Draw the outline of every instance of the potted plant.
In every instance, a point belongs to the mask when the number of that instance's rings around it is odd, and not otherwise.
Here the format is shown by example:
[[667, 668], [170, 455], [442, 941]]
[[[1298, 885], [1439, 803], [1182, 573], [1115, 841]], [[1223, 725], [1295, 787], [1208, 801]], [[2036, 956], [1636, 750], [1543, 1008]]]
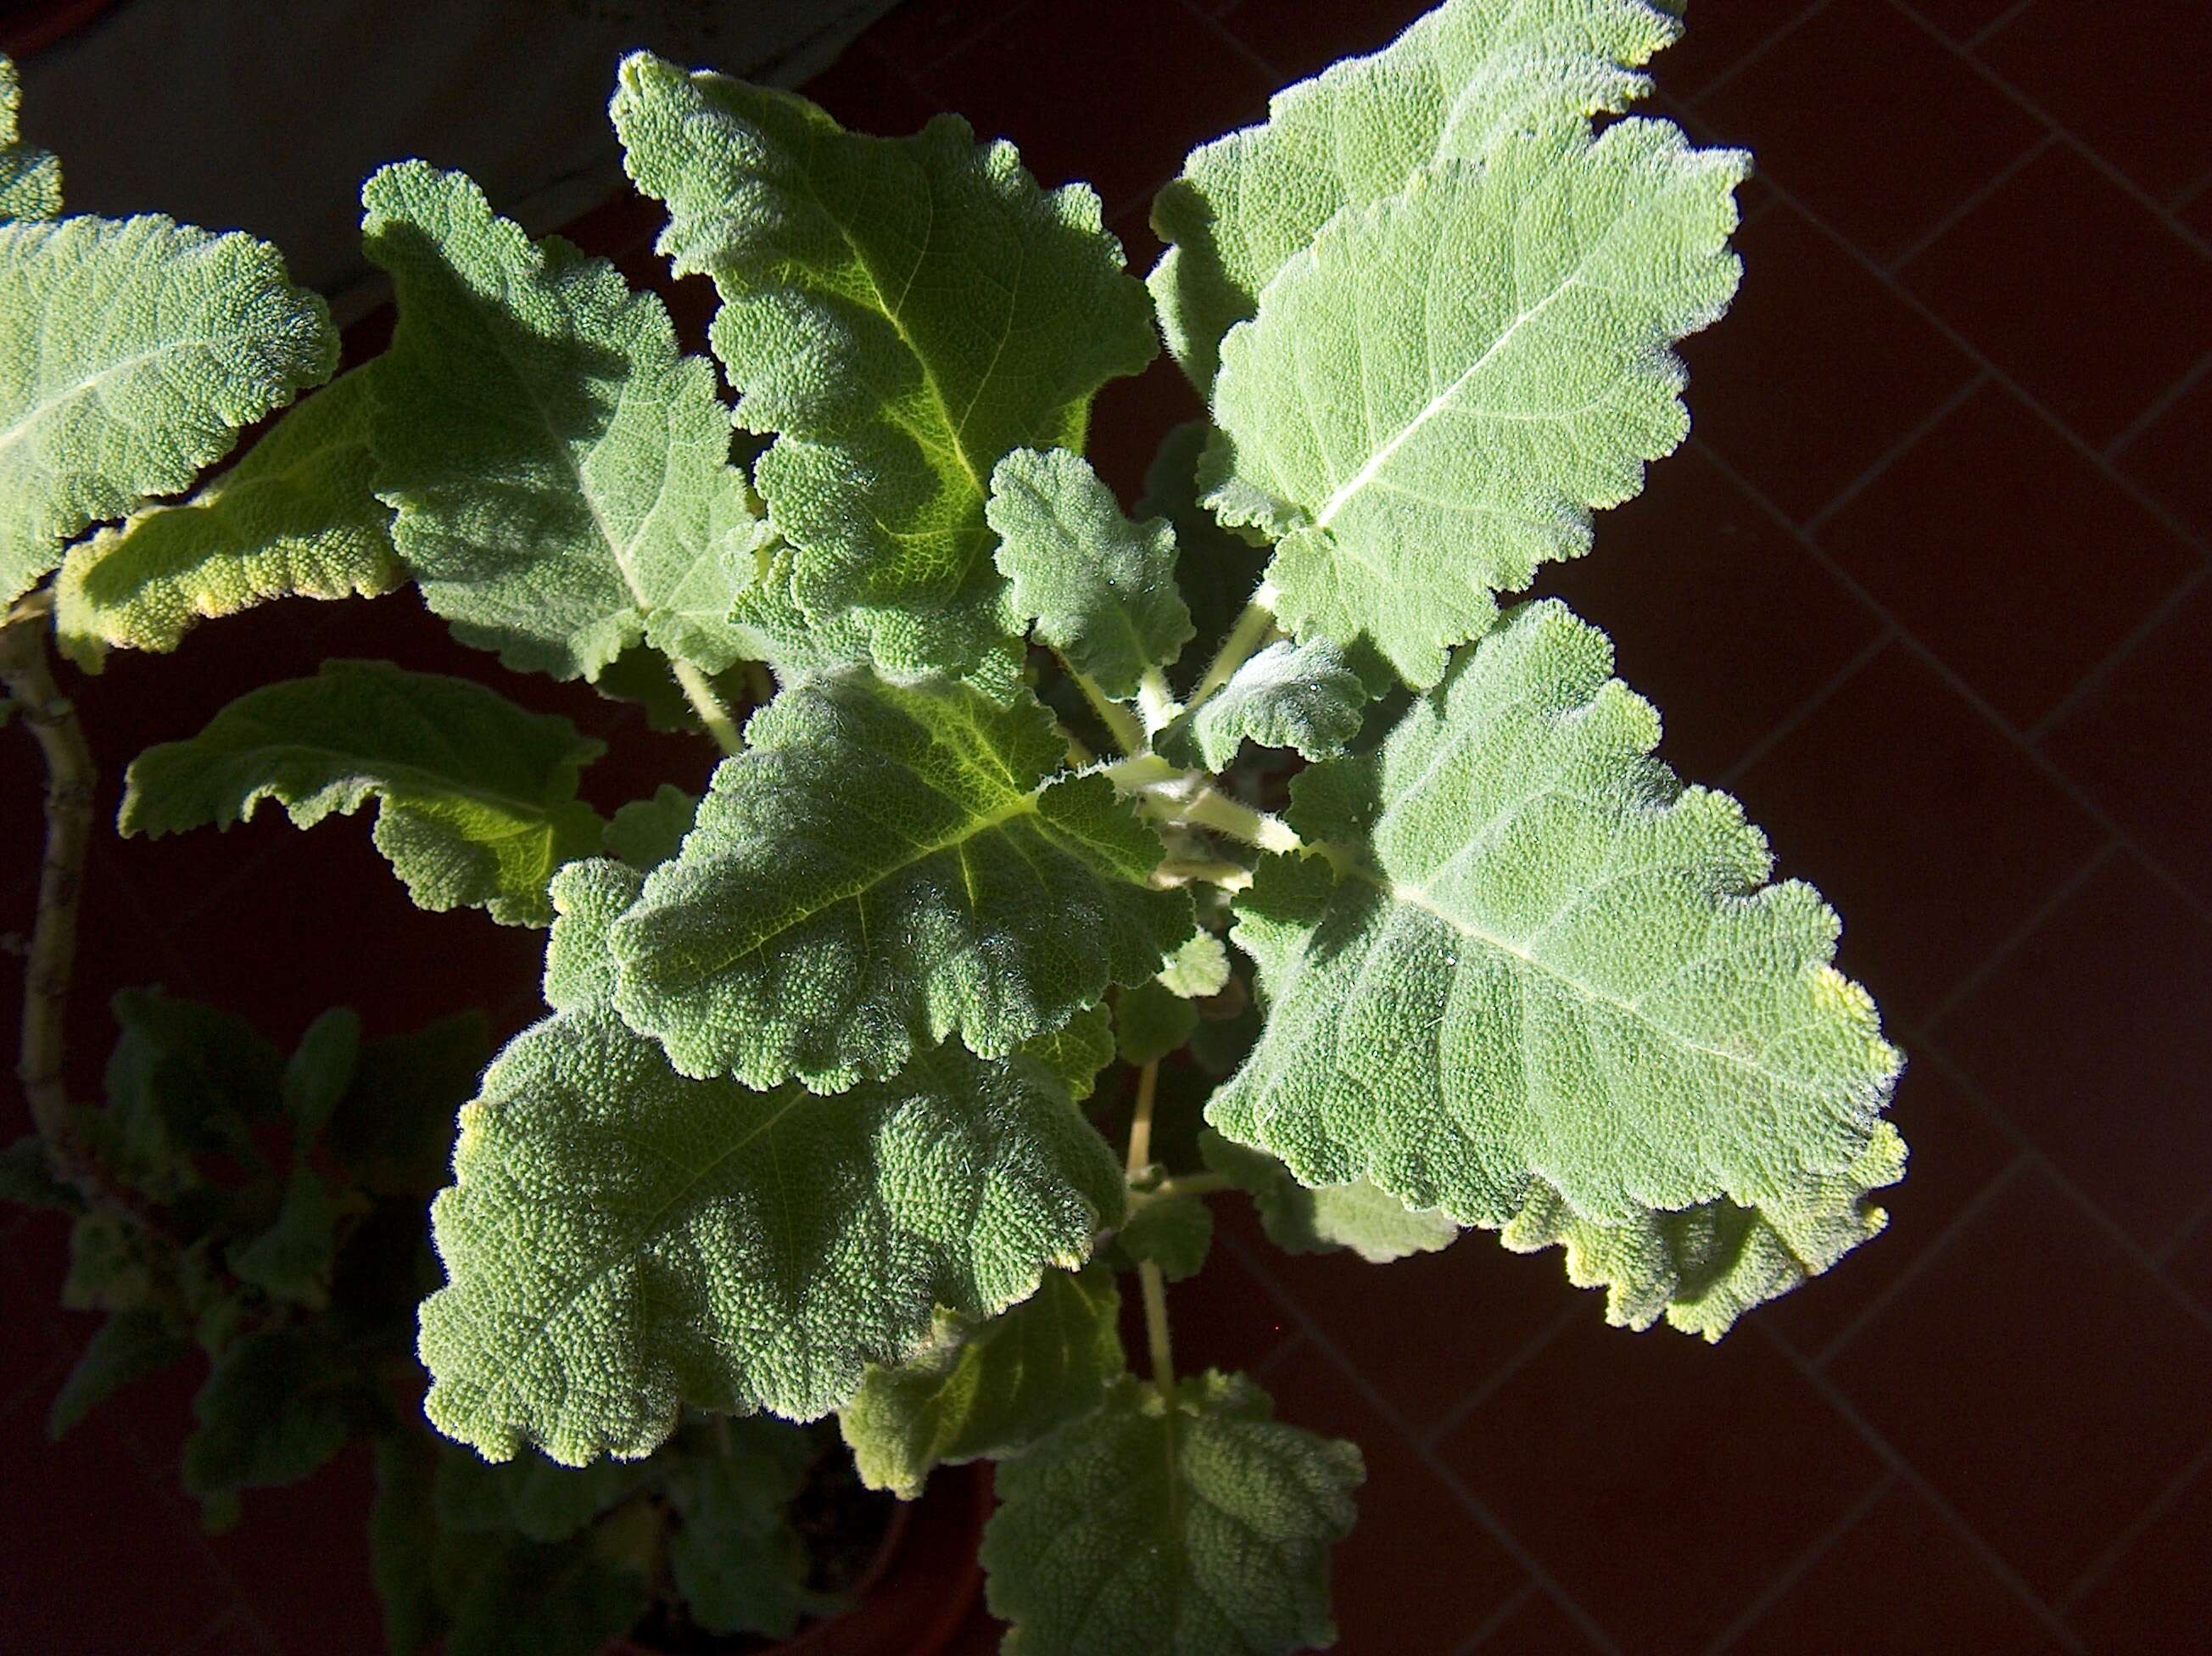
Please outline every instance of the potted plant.
[[[993, 1463], [998, 1506], [980, 1544], [989, 1605], [1026, 1652], [1288, 1651], [1329, 1642], [1328, 1549], [1352, 1525], [1360, 1454], [1281, 1420], [1249, 1376], [1176, 1370], [1168, 1285], [1204, 1266], [1213, 1199], [1251, 1200], [1274, 1241], [1384, 1262], [1488, 1229], [1516, 1251], [1555, 1247], [1615, 1324], [1720, 1335], [1875, 1233], [1905, 1150], [1882, 1115], [1900, 1067], [1866, 994], [1830, 965], [1838, 922], [1809, 886], [1782, 883], [1738, 805], [1656, 763], [1657, 715], [1611, 674], [1608, 641], [1553, 600], [1515, 600], [1686, 430], [1674, 341], [1718, 318], [1738, 277], [1726, 243], [1747, 160], [1625, 112], [1679, 21], [1647, 0], [1449, 1], [1387, 47], [1279, 94], [1264, 123], [1199, 149], [1153, 209], [1168, 254], [1140, 283], [1083, 186], [1049, 191], [951, 116], [902, 139], [848, 133], [809, 102], [638, 54], [621, 64], [611, 115], [673, 271], [714, 281], [713, 360], [683, 355], [662, 303], [556, 237], [533, 242], [463, 176], [403, 161], [367, 182], [364, 244], [398, 298], [391, 348], [338, 377], [326, 312], [265, 246], [167, 222], [60, 218], [53, 162], [9, 131], [0, 184], [3, 668], [49, 766], [49, 841], [29, 977], [23, 1070], [40, 1134], [9, 1156], [10, 1189], [79, 1212], [72, 1295], [112, 1308], [63, 1412], [198, 1342], [213, 1361], [186, 1478], [216, 1508], [347, 1433], [379, 1434], [390, 1489], [376, 1537], [398, 1649], [577, 1628], [675, 1647], [737, 1625], [788, 1633], [824, 1589], [798, 1526], [830, 1416], [861, 1483], [911, 1498], [943, 1467]], [[375, 842], [416, 903], [546, 930], [543, 1014], [480, 1068], [458, 1025], [376, 1045], [335, 1014], [286, 1059], [234, 1019], [148, 994], [128, 997], [104, 1106], [68, 1099], [57, 1060], [90, 764], [46, 655], [175, 649], [198, 620], [277, 598], [382, 593], [412, 582], [430, 610], [507, 667], [640, 699], [724, 755], [702, 797], [666, 784], [602, 819], [577, 793], [602, 745], [477, 683], [350, 660], [249, 692], [202, 730], [133, 758], [118, 826], [127, 837], [229, 825], [273, 799], [302, 827], [374, 804]], [[1164, 342], [1208, 401], [1208, 421], [1168, 433], [1133, 519], [1082, 458], [1092, 395]], [[231, 470], [173, 503], [248, 423], [291, 403]], [[1125, 1282], [1142, 1306], [1146, 1347], [1133, 1367], [1118, 1330]], [[416, 1432], [409, 1324], [440, 1442]]]

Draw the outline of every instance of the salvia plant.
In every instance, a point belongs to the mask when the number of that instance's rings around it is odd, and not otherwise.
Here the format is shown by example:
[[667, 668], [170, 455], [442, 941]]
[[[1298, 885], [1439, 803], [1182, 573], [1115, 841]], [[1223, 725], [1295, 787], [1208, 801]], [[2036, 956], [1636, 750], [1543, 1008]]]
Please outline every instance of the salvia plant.
[[[1280, 1420], [1249, 1377], [1174, 1371], [1166, 1287], [1203, 1264], [1215, 1196], [1248, 1196], [1276, 1244], [1388, 1261], [1488, 1230], [1516, 1251], [1556, 1247], [1613, 1324], [1719, 1336], [1875, 1233], [1905, 1149], [1882, 1114], [1900, 1067], [1866, 994], [1831, 966], [1839, 922], [1808, 886], [1771, 883], [1768, 845], [1732, 797], [1676, 781], [1601, 632], [1528, 589], [1686, 433], [1677, 340], [1720, 316], [1740, 273], [1727, 243], [1747, 160], [1626, 111], [1680, 22], [1656, 0], [1449, 0], [1390, 46], [1280, 93], [1264, 122], [1199, 148], [1152, 208], [1166, 256], [1139, 282], [1084, 185], [1048, 190], [953, 116], [899, 139], [848, 133], [805, 99], [634, 55], [611, 104], [630, 179], [668, 212], [659, 252], [716, 289], [711, 360], [684, 354], [663, 302], [556, 236], [533, 241], [464, 176], [407, 161], [365, 185], [364, 247], [397, 295], [390, 349], [340, 376], [329, 314], [264, 244], [149, 217], [60, 217], [56, 163], [8, 131], [0, 160], [0, 548], [9, 689], [53, 771], [24, 1062], [41, 1138], [10, 1158], [12, 1188], [78, 1211], [73, 1293], [112, 1311], [61, 1414], [199, 1343], [212, 1362], [186, 1481], [217, 1506], [389, 1424], [347, 1355], [425, 1289], [415, 1336], [443, 1451], [390, 1440], [379, 1547], [402, 1650], [448, 1626], [470, 1650], [587, 1576], [600, 1638], [646, 1613], [625, 1560], [669, 1552], [696, 1626], [787, 1629], [810, 1593], [785, 1513], [817, 1442], [794, 1425], [834, 1416], [865, 1482], [911, 1496], [939, 1464], [994, 1459], [1000, 1506], [982, 1542], [989, 1604], [1023, 1652], [1285, 1652], [1331, 1641], [1328, 1550], [1352, 1525], [1359, 1451]], [[173, 650], [198, 621], [281, 596], [375, 595], [403, 586], [504, 666], [644, 700], [723, 752], [700, 795], [672, 782], [604, 819], [578, 793], [601, 744], [480, 684], [349, 659], [259, 690], [129, 767], [125, 837], [230, 825], [272, 799], [301, 826], [375, 805], [374, 840], [416, 904], [547, 930], [543, 1015], [483, 1068], [451, 1029], [368, 1046], [336, 1013], [289, 1059], [222, 1014], [133, 995], [103, 1108], [62, 1096], [57, 1032], [90, 771], [41, 641], [94, 672], [111, 649]], [[1082, 457], [1092, 397], [1164, 343], [1207, 403], [1208, 420], [1168, 434], [1134, 518]], [[226, 472], [186, 494], [240, 429], [299, 398]], [[1133, 1370], [1117, 1329], [1131, 1276], [1150, 1347]]]

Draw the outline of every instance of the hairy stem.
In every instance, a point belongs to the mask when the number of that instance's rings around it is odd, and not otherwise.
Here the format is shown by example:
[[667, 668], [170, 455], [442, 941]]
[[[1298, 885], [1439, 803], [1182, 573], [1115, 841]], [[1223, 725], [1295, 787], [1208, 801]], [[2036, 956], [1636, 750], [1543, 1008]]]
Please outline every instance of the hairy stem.
[[1220, 648], [1178, 717], [1186, 719], [1224, 685], [1275, 630], [1274, 603], [1278, 595], [1272, 583], [1263, 581], [1233, 625]]
[[692, 663], [672, 656], [671, 663], [676, 678], [705, 728], [726, 754], [734, 756], [744, 751], [744, 738], [729, 709], [721, 699], [708, 676]]
[[1063, 667], [1078, 686], [1118, 746], [1126, 753], [1133, 754], [1145, 751], [1149, 740], [1146, 729], [1127, 709], [1107, 697], [1091, 677], [1077, 670], [1055, 653]]
[[1211, 884], [1226, 891], [1234, 892], [1248, 888], [1253, 881], [1252, 871], [1236, 862], [1207, 859], [1164, 861], [1152, 874], [1152, 884], [1166, 890], [1197, 883]]
[[1155, 1060], [1142, 1066], [1139, 1075], [1138, 1088], [1127, 1147], [1127, 1172], [1132, 1180], [1138, 1177], [1150, 1163], [1152, 1129], [1158, 1083], [1158, 1062]]
[[1220, 792], [1206, 773], [1180, 769], [1155, 755], [1143, 754], [1107, 765], [1103, 771], [1119, 792], [1136, 799], [1140, 810], [1156, 822], [1172, 827], [1200, 827], [1215, 831], [1267, 850], [1289, 852], [1310, 849], [1282, 819], [1243, 805]]
[[[1138, 1268], [1146, 1322], [1152, 1381], [1165, 1403], [1172, 1407], [1175, 1397], [1175, 1385], [1164, 1276], [1157, 1264], [1145, 1261]], [[1152, 1131], [1158, 1084], [1158, 1060], [1141, 1066], [1128, 1143], [1127, 1165], [1129, 1176], [1133, 1179], [1150, 1164]]]

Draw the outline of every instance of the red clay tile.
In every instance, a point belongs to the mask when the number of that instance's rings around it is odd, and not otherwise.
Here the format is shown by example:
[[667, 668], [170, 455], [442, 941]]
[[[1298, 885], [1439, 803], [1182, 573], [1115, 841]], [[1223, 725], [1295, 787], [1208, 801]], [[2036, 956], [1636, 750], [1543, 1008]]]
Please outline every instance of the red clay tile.
[[[2212, 1216], [2201, 1220], [2181, 1241], [2164, 1263], [2169, 1277], [2193, 1296], [2207, 1311], [2212, 1311]], [[2208, 1202], [2212, 1202], [2212, 1192], [2208, 1192]]]
[[2212, 901], [2212, 843], [2203, 825], [2212, 819], [2212, 752], [2206, 748], [2192, 691], [2212, 657], [2212, 592], [2198, 591], [2142, 641], [2041, 739], [2045, 750], [2100, 803], [2145, 850], [2201, 898]]
[[1717, 782], [1760, 740], [1821, 690], [1878, 636], [1880, 620], [1699, 449], [1688, 447], [1651, 467], [1642, 495], [1596, 519], [1594, 550], [1584, 557], [1540, 569], [1534, 591], [1565, 598], [1584, 618], [1605, 628], [1615, 640], [1618, 674], [1656, 704], [1666, 721], [1660, 755], [1688, 778]]
[[1911, 1148], [1906, 1178], [1875, 1198], [1890, 1217], [1887, 1228], [1823, 1275], [1753, 1314], [1808, 1356], [1819, 1356], [1907, 1269], [1916, 1267], [1966, 1204], [1980, 1194], [2015, 1157], [2015, 1147], [1979, 1106], [1931, 1064], [1911, 1064], [1911, 1058], [1891, 1116]]
[[2068, 1647], [1950, 1525], [1912, 1489], [1898, 1484], [1863, 1515], [1753, 1627], [1728, 1647], [1731, 1656], [1801, 1656], [1825, 1651], [1879, 1651], [1886, 1656], [1950, 1656], [1972, 1650], [2017, 1656], [2064, 1650]]
[[1272, 87], [1260, 69], [1226, 47], [1206, 24], [1174, 0], [1140, 0], [1107, 8], [1071, 0], [1034, 0], [1017, 17], [969, 44], [923, 76], [924, 89], [970, 119], [981, 137], [1008, 137], [1018, 145], [1028, 168], [1048, 187], [1077, 179], [1091, 182], [1113, 215], [1178, 169], [1194, 146], [1261, 117]]
[[1735, 240], [1745, 264], [1743, 283], [1728, 316], [1680, 348], [1691, 372], [1687, 397], [1694, 432], [1796, 521], [1802, 522], [1827, 503], [1970, 379], [1970, 362], [1830, 238], [1784, 204], [1741, 228]]
[[1830, 1375], [1885, 1436], [2046, 1599], [2065, 1588], [2201, 1446], [2212, 1409], [2212, 1333], [2186, 1314], [2132, 1258], [2045, 1179], [2031, 1172], [2013, 1181], [1829, 1367]]
[[2206, 1629], [2212, 1627], [2212, 1574], [2204, 1565], [2212, 1554], [2212, 1472], [2202, 1473], [2173, 1503], [2068, 1610], [2066, 1620], [2099, 1652], [2191, 1654], [2203, 1650]]
[[1696, 1651], [1729, 1624], [1747, 1599], [1838, 1519], [1881, 1476], [1880, 1464], [1771, 1341], [1743, 1334], [1713, 1347], [1667, 1330], [1637, 1337], [1592, 1320], [1572, 1327], [1483, 1404], [1441, 1447], [1470, 1489], [1626, 1647], [1640, 1652]]
[[[2001, 387], [1988, 384], [1931, 429], [1818, 531], [1817, 539], [1901, 623], [2020, 729], [2033, 727], [2203, 560], [2046, 424]], [[2063, 579], [2086, 557], [2094, 560], [2093, 580]]]
[[1668, 97], [1690, 102], [1712, 93], [1719, 82], [1734, 72], [1749, 72], [1742, 67], [1754, 52], [1774, 50], [1794, 21], [1810, 9], [1808, 0], [1778, 0], [1778, 3], [1701, 7], [1689, 12], [1681, 40], [1655, 59], [1649, 69]]
[[[1218, 1239], [1200, 1274], [1169, 1287], [1168, 1300], [1175, 1366], [1179, 1373], [1195, 1373], [1207, 1368], [1248, 1373], [1259, 1369], [1295, 1333], [1295, 1321], [1262, 1282], [1254, 1277]], [[1148, 1373], [1144, 1321], [1134, 1278], [1123, 1278], [1121, 1332], [1133, 1368]]]
[[2094, 447], [2106, 444], [2172, 381], [2180, 368], [2212, 346], [2212, 309], [2202, 303], [2212, 263], [2086, 161], [2063, 147], [2052, 147], [2014, 176], [1902, 270], [1903, 283]]
[[1356, 1495], [1361, 1517], [1351, 1537], [1336, 1549], [1332, 1570], [1336, 1617], [1342, 1633], [1338, 1651], [1452, 1651], [1504, 1604], [1525, 1580], [1522, 1572], [1445, 1484], [1324, 1355], [1307, 1342], [1269, 1369], [1264, 1383], [1277, 1401], [1277, 1417], [1326, 1436], [1346, 1438], [1361, 1446], [1368, 1477]]
[[2212, 1071], [2212, 923], [2191, 912], [2128, 856], [2116, 856], [2029, 937], [1972, 997], [1946, 1017], [1936, 1033], [1947, 1052], [2068, 1175], [2148, 1249], [2166, 1245], [2212, 1190], [2212, 1112], [2203, 1108], [2205, 1075]]
[[884, 137], [903, 137], [919, 131], [939, 110], [901, 68], [898, 54], [886, 50], [872, 32], [803, 88], [805, 95], [822, 106], [848, 130]]
[[1553, 1599], [1540, 1591], [1531, 1595], [1493, 1631], [1473, 1648], [1472, 1656], [1589, 1656], [1599, 1648]]
[[386, 1648], [380, 1605], [371, 1570], [367, 1525], [375, 1492], [371, 1445], [353, 1443], [341, 1456], [301, 1484], [246, 1493], [239, 1526], [212, 1541], [213, 1549], [239, 1585], [240, 1596], [289, 1656], [380, 1656]]
[[10, 1422], [8, 1430], [41, 1431], [52, 1394], [67, 1368], [57, 1320], [56, 1297], [58, 1278], [46, 1258], [67, 1233], [68, 1221], [62, 1215], [43, 1213], [27, 1216], [0, 1245], [0, 1324], [9, 1330], [8, 1338], [0, 1343], [0, 1411], [26, 1410], [20, 1422]]
[[1892, 644], [1741, 776], [1736, 788], [1753, 821], [1765, 825], [1779, 855], [1778, 873], [1810, 880], [1845, 918], [1838, 965], [1870, 989], [1894, 1028], [1928, 1013], [2099, 847], [2104, 837], [2093, 820], [1999, 731], [1902, 645]]
[[1126, 511], [1133, 508], [1144, 492], [1146, 475], [1164, 436], [1175, 424], [1204, 417], [1204, 404], [1175, 362], [1164, 353], [1139, 374], [1110, 381], [1101, 391], [1094, 404], [1085, 452], [1102, 478], [1114, 489]]
[[1698, 104], [1698, 114], [1729, 139], [1752, 147], [1762, 168], [1809, 210], [1883, 264], [1904, 253], [1977, 189], [2043, 137], [2043, 130], [1946, 46], [1887, 4], [1853, 0], [1826, 6]]
[[906, 0], [867, 29], [860, 44], [909, 75], [923, 72], [976, 37], [994, 28], [1021, 10], [1026, 0]]
[[2212, 542], [2212, 467], [2203, 464], [2205, 455], [2212, 451], [2212, 374], [2202, 378], [2119, 450], [2114, 460], [2119, 471], [2146, 490], [2204, 541]]
[[1268, 62], [1283, 84], [1315, 76], [1339, 59], [1378, 52], [1433, 6], [1426, 0], [1309, 0], [1293, 7], [1263, 0], [1249, 0], [1224, 16], [1226, 28]]
[[2197, 0], [2137, 0], [2121, 7], [2089, 7], [2039, 0], [1978, 46], [1975, 54], [2057, 121], [2159, 200], [2169, 200], [2212, 166], [2199, 115], [2206, 58], [2212, 56], [2212, 11]]
[[1940, 30], [1947, 37], [1963, 45], [1975, 39], [2015, 7], [2019, 0], [1911, 0], [1910, 9]]

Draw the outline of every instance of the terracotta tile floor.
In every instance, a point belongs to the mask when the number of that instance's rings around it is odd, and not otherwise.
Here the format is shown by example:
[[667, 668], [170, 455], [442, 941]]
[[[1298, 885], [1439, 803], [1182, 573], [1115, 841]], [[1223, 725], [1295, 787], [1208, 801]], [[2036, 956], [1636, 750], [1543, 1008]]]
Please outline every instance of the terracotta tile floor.
[[[2212, 657], [2212, 149], [2200, 109], [2212, 19], [2203, 0], [2087, 8], [2070, 0], [1698, 0], [1689, 40], [1656, 65], [1668, 113], [1759, 154], [1736, 313], [1686, 347], [1695, 433], [1638, 501], [1601, 519], [1594, 557], [1543, 581], [1620, 636], [1621, 669], [1668, 714], [1668, 753], [1692, 776], [1737, 789], [1792, 873], [1819, 881], [1850, 920], [1842, 958], [1881, 1000], [1912, 1061], [1896, 1111], [1918, 1155], [1888, 1237], [1721, 1345], [1612, 1331], [1548, 1260], [1511, 1257], [1481, 1239], [1390, 1270], [1273, 1254], [1249, 1222], [1226, 1216], [1217, 1268], [1175, 1296], [1191, 1355], [1256, 1367], [1290, 1419], [1364, 1440], [1372, 1472], [1340, 1588], [1346, 1652], [1431, 1656], [1736, 1652], [2201, 1652], [2212, 1641], [2212, 758], [2192, 697]], [[52, 1309], [59, 1239], [28, 1220], [0, 1233], [9, 1599], [2, 1644], [45, 1653], [379, 1650], [361, 1590], [362, 1468], [250, 1505], [243, 1530], [210, 1543], [191, 1527], [170, 1472], [186, 1392], [158, 1388], [51, 1448], [37, 1423], [85, 1320]], [[1049, 182], [1092, 176], [1139, 269], [1155, 256], [1144, 204], [1191, 140], [1253, 117], [1270, 86], [1395, 33], [1415, 0], [915, 1], [879, 24], [813, 90], [853, 125], [901, 131], [940, 107], [1020, 143]], [[297, 1024], [359, 989], [351, 938], [380, 963], [371, 1020], [394, 1029], [470, 994], [520, 1016], [535, 983], [532, 944], [473, 917], [416, 915], [343, 827], [302, 837], [267, 820], [227, 837], [104, 848], [95, 870], [75, 1038], [96, 1068], [106, 986], [150, 976]], [[112, 757], [194, 728], [228, 697], [330, 650], [480, 671], [404, 600], [306, 615], [280, 608], [225, 624], [170, 663], [120, 661], [82, 696], [95, 745]], [[1193, 405], [1165, 365], [1101, 400], [1101, 464], [1133, 493], [1158, 430]], [[541, 680], [510, 691], [641, 746], [626, 715]], [[636, 269], [649, 221], [615, 213], [592, 239]], [[30, 822], [0, 812], [0, 868], [25, 869]], [[698, 767], [688, 745], [668, 745], [625, 768]]]

